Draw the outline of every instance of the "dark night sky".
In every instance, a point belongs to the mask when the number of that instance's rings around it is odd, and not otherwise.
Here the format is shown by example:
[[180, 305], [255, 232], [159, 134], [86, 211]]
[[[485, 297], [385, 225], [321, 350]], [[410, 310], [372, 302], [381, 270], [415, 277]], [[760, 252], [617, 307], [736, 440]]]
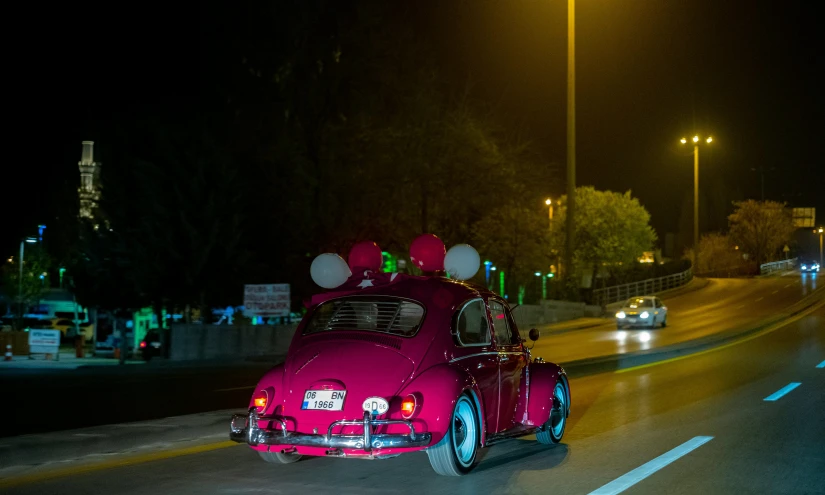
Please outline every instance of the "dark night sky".
[[[824, 66], [815, 3], [692, 0], [683, 2], [652, 0], [626, 1], [580, 0], [577, 6], [577, 83], [578, 182], [602, 189], [633, 190], [650, 212], [660, 237], [677, 229], [684, 196], [692, 193], [692, 158], [677, 140], [696, 131], [714, 135], [712, 150], [700, 152], [703, 190], [720, 189], [745, 197], [760, 198], [759, 176], [749, 169], [767, 166], [765, 199], [785, 200], [794, 206], [816, 206], [820, 224], [825, 220], [825, 168], [821, 146], [825, 128], [825, 106], [822, 95]], [[105, 8], [80, 5], [54, 7], [44, 22], [34, 10], [18, 13], [22, 23], [32, 22], [32, 36], [44, 40], [38, 44], [21, 44], [6, 63], [15, 68], [14, 90], [6, 93], [16, 135], [6, 178], [7, 207], [4, 249], [60, 211], [60, 194], [75, 189], [81, 139], [95, 138], [113, 122], [156, 111], [185, 111], [198, 102], [198, 14], [146, 3], [134, 4], [127, 13], [120, 4]], [[531, 138], [549, 162], [565, 163], [566, 1], [546, 1], [498, 1], [412, 2], [406, 14], [422, 37], [439, 48], [440, 65], [453, 81], [472, 83], [476, 97], [486, 102], [501, 122]]]

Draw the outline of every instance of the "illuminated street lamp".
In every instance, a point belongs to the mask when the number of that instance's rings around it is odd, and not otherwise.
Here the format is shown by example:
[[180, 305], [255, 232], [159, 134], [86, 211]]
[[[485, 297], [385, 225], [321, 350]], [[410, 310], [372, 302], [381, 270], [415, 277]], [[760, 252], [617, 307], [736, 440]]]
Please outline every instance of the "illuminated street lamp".
[[[692, 139], [694, 146], [694, 232], [694, 256], [693, 265], [694, 274], [698, 273], [699, 265], [699, 180], [699, 145], [700, 137], [696, 134]], [[709, 136], [705, 139], [707, 144], [712, 143], [713, 138]], [[683, 137], [680, 141], [683, 145], [687, 143], [687, 139]]]
[[819, 235], [820, 257], [819, 265], [822, 266], [823, 264], [823, 234], [825, 233], [825, 229], [822, 228], [824, 227], [819, 227], [818, 230], [814, 230], [815, 235], [817, 232]]
[[548, 206], [549, 216], [549, 220], [552, 226], [553, 214], [553, 205], [552, 200], [549, 198], [545, 200], [545, 205]]

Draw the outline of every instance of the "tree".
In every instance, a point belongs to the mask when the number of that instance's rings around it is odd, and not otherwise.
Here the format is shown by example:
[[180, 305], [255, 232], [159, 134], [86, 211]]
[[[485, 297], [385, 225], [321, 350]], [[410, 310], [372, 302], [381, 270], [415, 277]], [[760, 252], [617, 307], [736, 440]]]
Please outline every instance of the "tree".
[[[721, 276], [731, 274], [739, 274], [745, 268], [746, 264], [742, 256], [742, 252], [729, 236], [719, 233], [710, 233], [702, 236], [699, 243], [700, 254], [699, 259], [699, 266], [695, 270], [695, 274], [706, 274], [712, 276]], [[692, 254], [688, 259], [693, 259]]]
[[776, 258], [785, 244], [791, 241], [795, 228], [793, 224], [792, 214], [785, 204], [773, 201], [765, 201], [747, 200], [739, 202], [734, 202], [734, 212], [728, 217], [730, 229], [730, 236], [743, 252], [750, 255], [750, 259], [760, 265]]
[[543, 209], [529, 208], [514, 201], [489, 210], [489, 211], [474, 227], [474, 237], [477, 243], [477, 248], [483, 257], [494, 261], [498, 269], [504, 271], [507, 282], [506, 287], [529, 286], [535, 279], [535, 271], [547, 273], [552, 262], [550, 249], [548, 219], [543, 213]]
[[[590, 186], [577, 188], [576, 203], [575, 236], [574, 273], [583, 274], [590, 273], [595, 278], [601, 266], [611, 272], [620, 271], [633, 265], [644, 251], [650, 251], [657, 238], [656, 233], [649, 224], [650, 214], [628, 190], [625, 194], [608, 191], [599, 191]], [[553, 219], [552, 245], [558, 252], [563, 253], [566, 233], [566, 196], [562, 196]]]
[[3, 272], [4, 285], [9, 293], [10, 299], [18, 301], [18, 296], [21, 298], [17, 307], [17, 314], [20, 319], [28, 307], [38, 303], [44, 292], [49, 286], [49, 273], [52, 263], [52, 259], [40, 243], [26, 244], [24, 253], [22, 279], [20, 275], [20, 257], [15, 255], [9, 264], [4, 265]]

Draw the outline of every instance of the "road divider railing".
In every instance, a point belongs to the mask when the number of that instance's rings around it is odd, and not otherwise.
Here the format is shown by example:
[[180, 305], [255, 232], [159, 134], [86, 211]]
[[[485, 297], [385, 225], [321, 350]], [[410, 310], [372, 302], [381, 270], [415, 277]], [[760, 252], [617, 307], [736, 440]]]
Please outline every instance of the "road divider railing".
[[667, 276], [649, 279], [631, 283], [597, 289], [593, 290], [593, 300], [594, 304], [603, 306], [628, 299], [635, 296], [649, 295], [680, 287], [685, 285], [693, 279], [693, 273], [691, 269]]
[[796, 258], [791, 259], [767, 263], [760, 265], [760, 275], [767, 275], [773, 273], [786, 271], [794, 269], [796, 267], [798, 259]]

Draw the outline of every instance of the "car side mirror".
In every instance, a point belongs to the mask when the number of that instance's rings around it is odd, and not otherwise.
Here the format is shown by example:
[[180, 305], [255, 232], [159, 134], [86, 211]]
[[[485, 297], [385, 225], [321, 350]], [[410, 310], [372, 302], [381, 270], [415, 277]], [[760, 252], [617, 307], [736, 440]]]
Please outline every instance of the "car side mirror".
[[540, 332], [535, 328], [534, 328], [529, 331], [529, 339], [534, 342], [538, 340], [540, 336]]

